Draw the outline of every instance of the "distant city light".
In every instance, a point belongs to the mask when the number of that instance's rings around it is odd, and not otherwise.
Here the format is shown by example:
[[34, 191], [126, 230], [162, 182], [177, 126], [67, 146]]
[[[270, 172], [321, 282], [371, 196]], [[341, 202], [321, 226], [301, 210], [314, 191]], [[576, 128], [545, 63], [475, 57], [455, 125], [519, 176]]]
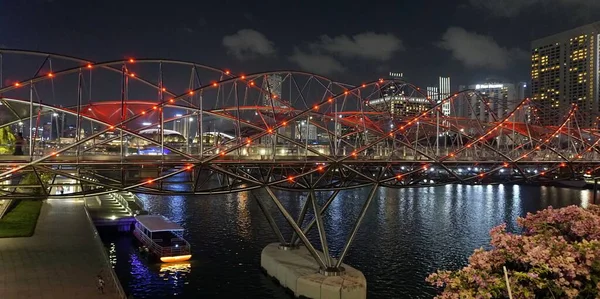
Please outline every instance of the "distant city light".
[[53, 113], [52, 116], [57, 117], [58, 115], [58, 113]]
[[476, 89], [491, 89], [498, 88], [502, 88], [505, 86], [502, 84], [477, 84], [475, 88]]
[[182, 114], [176, 114], [175, 117], [182, 117]]
[[145, 126], [149, 126], [152, 124], [149, 122], [143, 122], [142, 125]]

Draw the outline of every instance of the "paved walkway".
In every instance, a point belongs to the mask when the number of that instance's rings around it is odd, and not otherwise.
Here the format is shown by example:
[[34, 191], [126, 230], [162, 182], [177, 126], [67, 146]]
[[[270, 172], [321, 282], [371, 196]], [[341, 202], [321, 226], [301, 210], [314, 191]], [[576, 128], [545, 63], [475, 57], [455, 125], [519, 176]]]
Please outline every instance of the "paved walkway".
[[[49, 199], [43, 204], [34, 235], [28, 238], [0, 238], [0, 299], [33, 298], [83, 298], [87, 299], [102, 298], [119, 298], [117, 288], [113, 282], [107, 262], [99, 244], [99, 239], [89, 222], [85, 213], [83, 200], [66, 200]], [[97, 276], [100, 272], [106, 282], [104, 295], [97, 290]]]

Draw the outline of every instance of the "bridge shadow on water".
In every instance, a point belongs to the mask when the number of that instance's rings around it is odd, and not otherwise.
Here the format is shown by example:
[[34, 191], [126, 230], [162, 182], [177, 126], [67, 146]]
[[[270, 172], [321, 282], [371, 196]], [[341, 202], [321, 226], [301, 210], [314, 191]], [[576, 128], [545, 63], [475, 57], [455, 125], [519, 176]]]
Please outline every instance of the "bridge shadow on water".
[[[591, 201], [592, 192], [587, 190], [511, 185], [482, 186], [478, 185], [448, 185], [439, 187], [400, 189], [379, 188], [345, 261], [364, 272], [368, 282], [368, 297], [373, 298], [431, 298], [436, 291], [423, 281], [427, 275], [437, 269], [456, 269], [465, 265], [468, 257], [476, 249], [489, 243], [489, 229], [506, 221], [509, 230], [517, 232], [516, 218], [549, 206], [586, 205]], [[248, 192], [214, 196], [159, 196], [139, 195], [150, 213], [161, 214], [182, 225], [186, 230], [185, 237], [192, 245], [193, 258], [188, 264], [169, 266], [151, 263], [142, 258], [129, 235], [103, 234], [103, 240], [111, 252], [117, 273], [126, 291], [138, 298], [161, 298], [173, 296], [184, 298], [208, 298], [228, 296], [232, 298], [291, 298], [286, 291], [260, 271], [260, 253], [264, 246], [277, 240], [253, 196]], [[370, 189], [343, 190], [327, 210], [324, 219], [330, 250], [333, 256], [339, 256]], [[277, 191], [276, 195], [295, 218], [300, 212], [308, 194]], [[274, 206], [270, 204], [270, 209], [285, 236], [290, 236], [292, 231]], [[318, 231], [314, 228], [308, 235], [310, 240], [319, 247]], [[265, 192], [256, 190], [254, 194], [266, 203], [268, 199]], [[322, 205], [330, 193], [317, 193], [318, 202]], [[306, 223], [313, 217], [309, 212]]]

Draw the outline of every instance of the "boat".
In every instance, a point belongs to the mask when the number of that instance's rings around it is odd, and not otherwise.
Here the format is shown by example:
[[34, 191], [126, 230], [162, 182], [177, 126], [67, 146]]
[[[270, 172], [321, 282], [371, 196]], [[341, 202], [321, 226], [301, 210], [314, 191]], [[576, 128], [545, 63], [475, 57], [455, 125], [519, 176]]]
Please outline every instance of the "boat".
[[171, 263], [187, 261], [191, 258], [191, 249], [190, 245], [183, 237], [184, 228], [160, 215], [139, 215], [135, 216], [136, 222], [133, 234], [143, 245], [148, 253], [158, 258], [163, 262], [167, 263]]

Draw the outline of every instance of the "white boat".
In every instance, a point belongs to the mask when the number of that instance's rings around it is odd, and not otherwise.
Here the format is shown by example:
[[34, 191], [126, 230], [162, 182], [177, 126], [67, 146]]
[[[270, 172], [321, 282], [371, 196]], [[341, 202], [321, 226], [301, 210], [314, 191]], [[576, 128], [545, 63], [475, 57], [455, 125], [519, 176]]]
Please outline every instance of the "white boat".
[[179, 225], [160, 215], [139, 215], [135, 216], [136, 222], [134, 232], [134, 236], [147, 248], [149, 253], [157, 257], [163, 262], [167, 263], [187, 261], [191, 258], [191, 249], [190, 245], [183, 237], [184, 229]]

